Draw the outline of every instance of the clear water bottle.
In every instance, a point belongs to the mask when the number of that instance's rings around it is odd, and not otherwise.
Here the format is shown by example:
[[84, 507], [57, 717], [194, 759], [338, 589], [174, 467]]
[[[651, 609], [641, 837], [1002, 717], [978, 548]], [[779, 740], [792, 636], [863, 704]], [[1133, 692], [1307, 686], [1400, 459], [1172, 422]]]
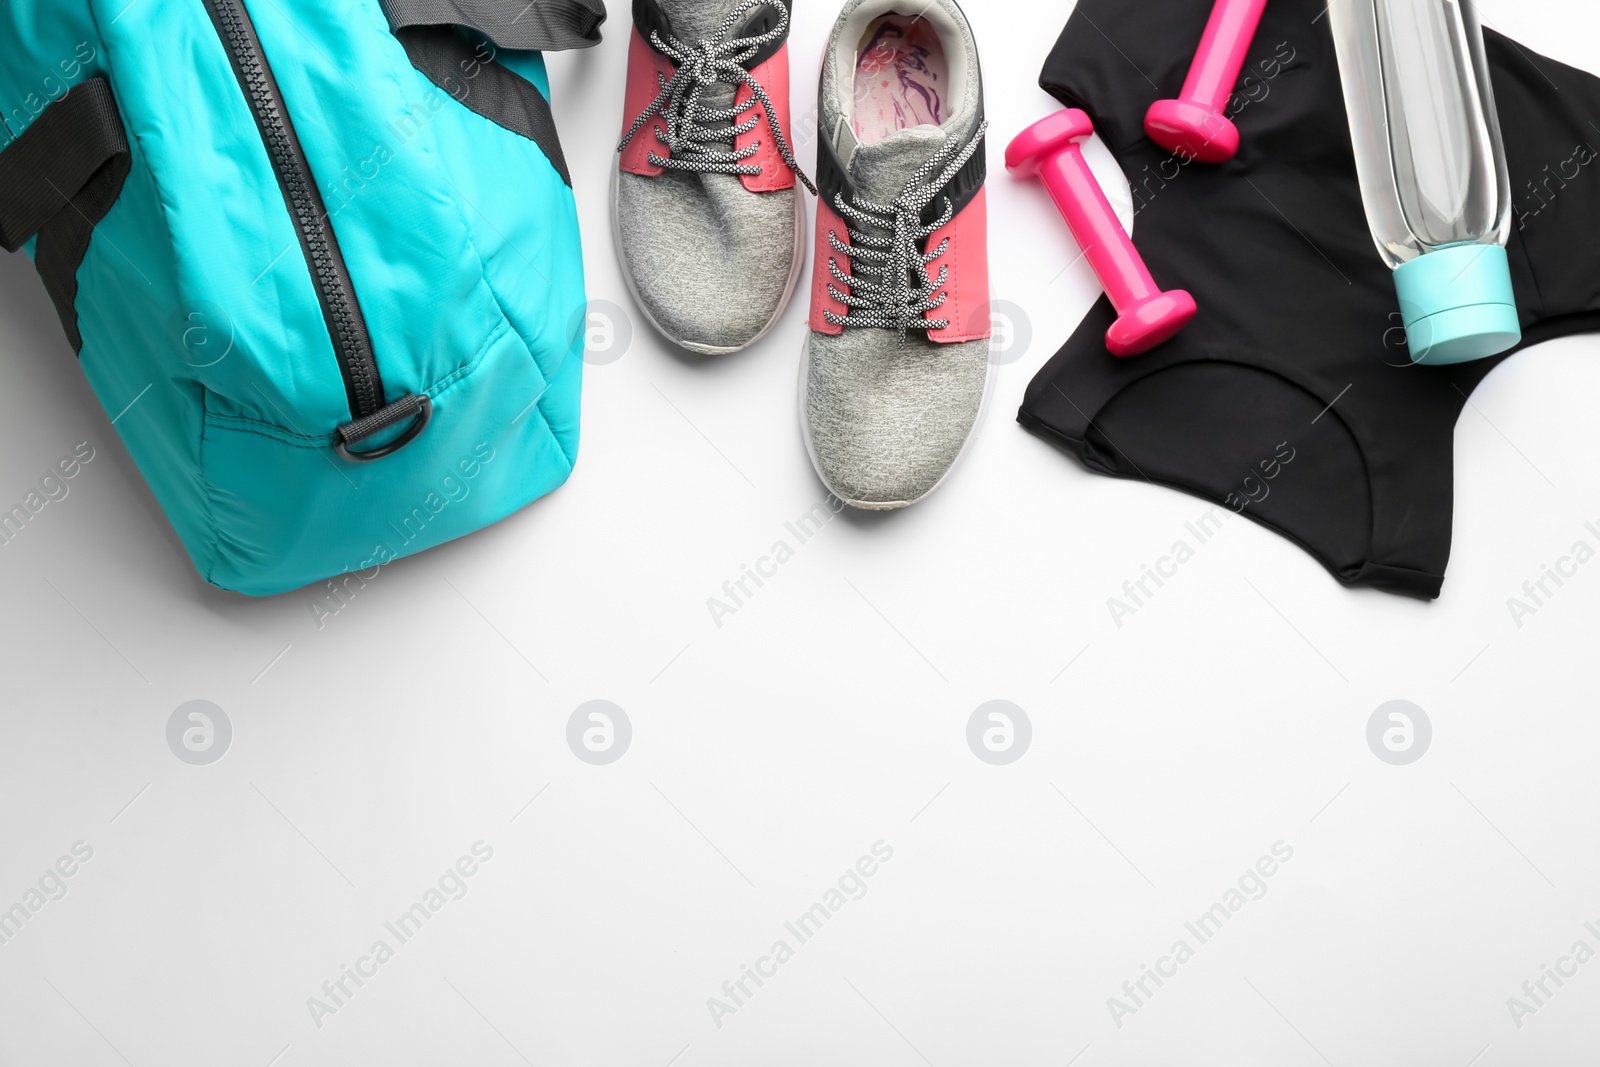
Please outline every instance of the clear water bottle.
[[1365, 210], [1381, 254], [1393, 269], [1412, 360], [1417, 363], [1448, 364], [1489, 357], [1513, 348], [1522, 339], [1505, 248], [1512, 219], [1510, 183], [1479, 22], [1470, 0], [1334, 0], [1329, 6]]

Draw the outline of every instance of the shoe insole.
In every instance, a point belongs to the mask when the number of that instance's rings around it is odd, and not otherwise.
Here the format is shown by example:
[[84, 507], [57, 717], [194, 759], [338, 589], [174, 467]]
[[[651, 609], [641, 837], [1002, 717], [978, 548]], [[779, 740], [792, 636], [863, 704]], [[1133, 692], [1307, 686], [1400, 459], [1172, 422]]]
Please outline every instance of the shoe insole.
[[949, 65], [941, 38], [930, 21], [916, 16], [889, 14], [872, 21], [858, 48], [854, 87], [854, 130], [861, 145], [876, 144], [898, 131], [926, 124], [941, 125], [948, 117]]

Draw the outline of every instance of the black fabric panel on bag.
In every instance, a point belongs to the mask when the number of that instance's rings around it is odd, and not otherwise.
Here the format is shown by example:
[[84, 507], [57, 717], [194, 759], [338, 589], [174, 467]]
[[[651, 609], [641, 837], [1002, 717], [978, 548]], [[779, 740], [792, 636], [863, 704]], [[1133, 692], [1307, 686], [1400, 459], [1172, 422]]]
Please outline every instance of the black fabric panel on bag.
[[52, 105], [0, 154], [0, 246], [13, 253], [36, 234], [35, 263], [75, 352], [82, 348], [75, 304], [78, 289], [77, 274], [97, 226], [115, 204], [132, 165], [128, 141], [108, 82], [101, 77], [84, 82]]
[[81, 352], [83, 341], [79, 330], [76, 303], [78, 291], [78, 272], [88, 251], [96, 227], [116, 203], [131, 167], [131, 157], [124, 152], [107, 162], [71, 201], [71, 206], [63, 211], [41, 232], [35, 254], [35, 265], [52, 300], [74, 352]]
[[601, 39], [600, 28], [607, 16], [604, 0], [382, 0], [382, 5], [395, 31], [416, 26], [464, 26], [481, 32], [498, 47], [519, 50], [553, 51], [594, 47]]
[[469, 109], [500, 126], [537, 143], [568, 187], [573, 185], [550, 105], [536, 85], [486, 56], [451, 26], [415, 26], [395, 31], [413, 65], [433, 83]]

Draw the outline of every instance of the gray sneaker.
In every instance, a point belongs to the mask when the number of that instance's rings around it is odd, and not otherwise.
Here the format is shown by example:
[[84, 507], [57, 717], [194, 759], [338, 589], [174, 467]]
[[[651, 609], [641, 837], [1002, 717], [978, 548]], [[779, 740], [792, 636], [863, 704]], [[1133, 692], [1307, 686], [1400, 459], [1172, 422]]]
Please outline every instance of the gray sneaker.
[[613, 177], [613, 222], [619, 258], [635, 300], [658, 331], [680, 347], [710, 355], [734, 353], [765, 337], [783, 313], [796, 287], [805, 259], [805, 209], [795, 181], [813, 188], [794, 160], [790, 137], [788, 38], [791, 0], [635, 0], [620, 163]]
[[834, 29], [822, 72], [817, 183], [820, 187], [810, 326], [802, 368], [802, 418], [810, 457], [823, 482], [839, 499], [859, 509], [888, 510], [910, 506], [938, 489], [974, 434], [990, 384], [990, 324], [982, 78], [976, 44], [964, 15], [952, 0], [908, 4], [903, 0], [849, 0]]

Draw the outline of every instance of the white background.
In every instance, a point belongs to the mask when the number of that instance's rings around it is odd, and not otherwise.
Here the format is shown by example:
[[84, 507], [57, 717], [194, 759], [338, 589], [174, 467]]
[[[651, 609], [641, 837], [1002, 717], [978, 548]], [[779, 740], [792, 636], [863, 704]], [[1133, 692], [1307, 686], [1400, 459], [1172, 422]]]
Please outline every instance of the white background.
[[[80, 840], [94, 855], [0, 952], [0, 1065], [160, 1065], [530, 1064], [608, 1067], [1226, 1064], [1361, 1067], [1593, 1064], [1600, 1052], [1600, 959], [1588, 964], [1518, 1028], [1505, 1002], [1600, 922], [1594, 665], [1600, 562], [1586, 567], [1519, 629], [1505, 604], [1600, 519], [1600, 340], [1575, 338], [1520, 354], [1489, 376], [1456, 429], [1456, 546], [1443, 597], [1433, 605], [1341, 588], [1301, 549], [1243, 520], [1232, 521], [1119, 630], [1105, 601], [1173, 544], [1206, 505], [1162, 488], [1095, 477], [1012, 421], [1027, 382], [1095, 300], [1095, 282], [1041, 188], [1011, 181], [998, 166], [1005, 139], [1056, 106], [1034, 83], [1070, 4], [970, 0], [988, 78], [994, 290], [1024, 311], [1032, 342], [1001, 368], [982, 435], [945, 489], [902, 515], [839, 517], [718, 629], [705, 604], [824, 495], [808, 464], [795, 411], [803, 300], [754, 351], [706, 362], [672, 352], [638, 319], [622, 357], [588, 369], [580, 468], [568, 486], [497, 528], [391, 567], [320, 629], [308, 591], [254, 602], [203, 586], [81, 377], [38, 280], [21, 256], [0, 261], [0, 500], [10, 505], [81, 440], [97, 458], [0, 556], [5, 668], [0, 757], [0, 908], [11, 906]], [[555, 102], [583, 213], [591, 297], [630, 306], [611, 246], [605, 189], [621, 115], [629, 11], [618, 1], [599, 49], [551, 58]], [[494, 858], [320, 1028], [306, 1002], [351, 963], [480, 839]], [[1119, 1029], [1106, 1005], [1223, 894], [1280, 840], [1294, 858]], [[1539, 52], [1600, 71], [1600, 14], [1588, 3], [1494, 1], [1484, 17]], [[1420, 762], [1391, 767], [1367, 747], [1367, 719], [1394, 698], [1425, 708], [1435, 736]], [[219, 763], [191, 767], [167, 747], [168, 717], [195, 698], [225, 708], [234, 737]], [[595, 698], [625, 708], [634, 738], [620, 762], [590, 767], [567, 746], [568, 717]], [[990, 767], [967, 747], [968, 717], [996, 698], [1024, 708], [1034, 736], [1019, 762]], [[880, 840], [894, 855], [808, 944], [784, 930]], [[807, 112], [832, 8], [801, 0], [793, 31], [797, 117]], [[706, 1003], [781, 937], [796, 955], [718, 1027]]]

